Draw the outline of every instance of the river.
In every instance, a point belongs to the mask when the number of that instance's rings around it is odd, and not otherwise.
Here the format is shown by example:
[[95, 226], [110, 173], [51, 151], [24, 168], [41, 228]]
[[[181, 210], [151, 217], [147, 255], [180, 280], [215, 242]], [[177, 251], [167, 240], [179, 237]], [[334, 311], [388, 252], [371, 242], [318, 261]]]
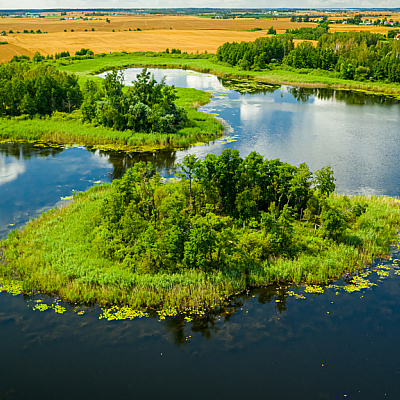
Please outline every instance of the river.
[[[160, 320], [157, 316], [125, 321], [99, 320], [100, 307], [71, 306], [61, 303], [67, 310], [62, 316], [50, 309], [44, 312], [32, 310], [38, 298], [51, 305], [54, 299], [39, 294], [32, 298], [0, 293], [0, 316], [1, 360], [0, 399], [129, 399], [133, 398], [200, 399], [237, 399], [245, 397], [296, 399], [400, 399], [400, 346], [398, 335], [400, 328], [400, 275], [396, 274], [400, 255], [398, 246], [393, 246], [391, 259], [374, 261], [369, 279], [377, 285], [369, 289], [350, 293], [345, 290], [345, 279], [336, 282], [338, 289], [328, 289], [322, 294], [305, 293], [303, 288], [289, 288], [306, 298], [288, 296], [288, 287], [270, 287], [251, 291], [235, 298], [229, 306], [210, 314], [204, 319], [188, 322], [179, 317]], [[267, 86], [257, 94], [242, 94], [226, 87], [214, 76], [189, 71], [153, 70], [157, 80], [167, 74], [167, 84], [193, 87], [213, 92], [213, 101], [201, 109], [223, 119], [230, 127], [225, 138], [203, 146], [194, 146], [187, 150], [144, 154], [104, 152], [79, 146], [64, 148], [49, 148], [19, 143], [0, 145], [0, 237], [5, 237], [10, 230], [21, 226], [42, 211], [68, 202], [68, 197], [95, 184], [111, 181], [138, 160], [151, 160], [164, 175], [173, 174], [175, 162], [180, 162], [186, 153], [194, 153], [203, 158], [209, 151], [218, 154], [226, 147], [238, 148], [242, 157], [254, 150], [269, 158], [278, 158], [295, 165], [305, 161], [313, 172], [328, 163], [334, 168], [338, 192], [398, 196], [400, 183], [399, 138], [400, 105], [393, 99], [354, 92]], [[125, 70], [126, 82], [130, 82], [140, 70]]]

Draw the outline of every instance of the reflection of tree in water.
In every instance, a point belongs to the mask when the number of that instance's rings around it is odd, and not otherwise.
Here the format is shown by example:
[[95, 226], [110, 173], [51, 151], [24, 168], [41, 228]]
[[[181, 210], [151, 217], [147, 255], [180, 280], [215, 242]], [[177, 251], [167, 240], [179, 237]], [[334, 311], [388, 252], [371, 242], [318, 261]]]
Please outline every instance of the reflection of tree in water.
[[[231, 316], [235, 315], [244, 305], [242, 299], [236, 297], [226, 301], [217, 308], [211, 310], [207, 310], [205, 315], [200, 317], [196, 315], [192, 316], [192, 320], [189, 325], [191, 333], [200, 333], [202, 337], [208, 339], [218, 332], [217, 321], [223, 318], [225, 322], [229, 321]], [[186, 344], [186, 340], [188, 333], [185, 329], [188, 322], [186, 321], [184, 313], [171, 317], [166, 317], [164, 321], [164, 326], [168, 332], [172, 334], [173, 342], [177, 345], [182, 346]], [[154, 311], [148, 311], [151, 318], [159, 318], [158, 314]]]
[[[205, 316], [200, 317], [194, 316], [189, 326], [191, 333], [200, 333], [203, 338], [209, 339], [220, 331], [221, 325], [217, 323], [222, 319], [225, 323], [230, 321], [231, 317], [242, 310], [246, 306], [246, 302], [250, 301], [253, 297], [257, 297], [259, 304], [273, 303], [276, 310], [281, 314], [287, 311], [288, 286], [270, 285], [270, 286], [248, 290], [241, 294], [233, 297], [213, 310], [208, 310]], [[187, 322], [184, 315], [180, 315], [173, 317], [166, 317], [164, 326], [172, 335], [174, 344], [182, 346], [185, 345], [187, 336], [189, 333], [185, 330]], [[155, 312], [150, 314], [151, 317], [158, 318], [158, 314]]]
[[239, 80], [222, 78], [218, 77], [218, 79], [225, 88], [234, 90], [241, 94], [261, 94], [272, 93], [280, 87], [280, 85], [272, 85], [264, 82], [260, 82], [252, 80], [242, 79]]
[[44, 157], [55, 156], [63, 152], [65, 148], [59, 147], [48, 147], [38, 146], [32, 143], [5, 143], [0, 145], [0, 154], [7, 156], [12, 156], [18, 160], [22, 159], [27, 160], [33, 157]]
[[305, 102], [309, 101], [310, 97], [316, 97], [317, 99], [324, 100], [334, 99], [339, 102], [344, 102], [348, 105], [362, 105], [385, 104], [385, 105], [398, 104], [400, 101], [397, 99], [389, 96], [370, 94], [364, 92], [347, 90], [338, 90], [327, 88], [315, 88], [293, 87], [288, 87], [288, 92], [292, 94], [295, 99], [300, 102]]
[[253, 294], [258, 295], [258, 303], [264, 304], [274, 302], [275, 304], [275, 308], [281, 313], [287, 310], [287, 291], [288, 287], [285, 286], [283, 287], [272, 285], [264, 288], [260, 288], [253, 290]]
[[[118, 179], [123, 176], [127, 169], [131, 168], [136, 163], [142, 161], [147, 162], [151, 162], [154, 166], [157, 172], [164, 172], [171, 174], [175, 172], [176, 151], [172, 150], [161, 150], [154, 153], [150, 152], [140, 153], [127, 153], [115, 151], [100, 151], [100, 154], [108, 155], [108, 160], [113, 166], [113, 170], [110, 174], [110, 179]], [[98, 151], [97, 149], [93, 148], [87, 150], [93, 153]]]
[[288, 87], [288, 92], [291, 93], [294, 98], [299, 102], [307, 102], [310, 98], [310, 97], [314, 95], [315, 97], [314, 89], [299, 87]]

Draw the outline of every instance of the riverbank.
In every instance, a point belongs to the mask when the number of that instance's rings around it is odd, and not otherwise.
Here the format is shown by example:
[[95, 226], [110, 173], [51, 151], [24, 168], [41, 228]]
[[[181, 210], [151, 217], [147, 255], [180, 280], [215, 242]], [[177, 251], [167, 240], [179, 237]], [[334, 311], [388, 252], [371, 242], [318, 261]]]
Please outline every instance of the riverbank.
[[318, 70], [301, 69], [297, 70], [291, 67], [272, 64], [269, 69], [258, 71], [246, 71], [217, 62], [212, 54], [186, 55], [145, 52], [129, 53], [124, 52], [109, 54], [91, 59], [83, 60], [66, 60], [58, 61], [56, 65], [61, 70], [77, 74], [83, 82], [94, 74], [100, 73], [112, 69], [120, 69], [134, 67], [176, 68], [189, 69], [204, 73], [210, 73], [223, 78], [231, 78], [250, 79], [266, 83], [305, 87], [326, 87], [343, 90], [356, 90], [371, 94], [378, 94], [389, 95], [400, 99], [400, 84], [368, 81], [357, 81], [341, 79], [334, 72]]
[[187, 122], [185, 127], [172, 134], [132, 132], [132, 130], [118, 131], [108, 128], [87, 123], [82, 123], [79, 109], [70, 114], [66, 113], [53, 113], [52, 117], [32, 118], [25, 116], [5, 118], [0, 118], [0, 142], [17, 141], [34, 142], [38, 141], [54, 145], [69, 145], [74, 144], [94, 146], [107, 150], [119, 150], [128, 152], [137, 151], [152, 151], [169, 148], [185, 148], [194, 144], [208, 142], [221, 136], [224, 130], [224, 126], [212, 116], [197, 110], [200, 106], [208, 103], [213, 95], [206, 92], [189, 88], [176, 88], [177, 99], [176, 106], [184, 108], [187, 116]]

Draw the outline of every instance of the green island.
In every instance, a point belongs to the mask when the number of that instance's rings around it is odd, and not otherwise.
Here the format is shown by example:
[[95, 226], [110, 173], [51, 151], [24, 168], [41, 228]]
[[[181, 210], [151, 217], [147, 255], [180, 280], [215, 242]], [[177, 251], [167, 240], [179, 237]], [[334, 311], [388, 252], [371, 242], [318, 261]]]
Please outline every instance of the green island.
[[122, 305], [140, 310], [144, 308], [186, 310], [200, 310], [217, 306], [230, 296], [251, 287], [264, 286], [273, 282], [327, 284], [345, 274], [362, 273], [364, 267], [379, 255], [387, 254], [400, 220], [400, 208], [396, 199], [358, 196], [351, 197], [334, 195], [335, 184], [332, 169], [328, 166], [312, 174], [305, 163], [297, 167], [278, 160], [268, 160], [254, 152], [242, 159], [237, 150], [226, 149], [218, 156], [208, 154], [203, 161], [190, 154], [185, 157], [176, 178], [165, 182], [149, 163], [138, 163], [119, 180], [114, 180], [112, 184], [94, 186], [86, 192], [76, 194], [68, 206], [51, 210], [28, 223], [25, 229], [12, 231], [7, 239], [0, 243], [2, 251], [1, 275], [9, 280], [17, 278], [25, 292], [38, 291], [59, 296], [72, 303], [98, 303], [103, 306]]
[[33, 63], [24, 60], [0, 65], [0, 142], [15, 141], [38, 141], [57, 145], [78, 144], [94, 146], [105, 149], [114, 149], [128, 151], [153, 151], [164, 148], [183, 148], [193, 144], [207, 142], [223, 135], [224, 126], [212, 116], [198, 111], [198, 107], [209, 102], [212, 95], [196, 89], [168, 87], [164, 81], [158, 82], [145, 69], [139, 74], [132, 87], [124, 87], [123, 76], [115, 71], [110, 72], [105, 79], [80, 79], [74, 74], [68, 74], [58, 69], [48, 61], [43, 60], [39, 63]]
[[[336, 195], [333, 173], [329, 165], [312, 174], [305, 163], [295, 167], [279, 160], [267, 160], [255, 152], [243, 159], [236, 150], [227, 149], [219, 156], [208, 154], [202, 162], [193, 155], [186, 156], [175, 179], [165, 182], [150, 164], [138, 163], [121, 178], [110, 185], [94, 186], [86, 192], [76, 194], [68, 206], [49, 211], [28, 223], [25, 229], [12, 231], [0, 244], [0, 273], [3, 282], [17, 280], [25, 293], [39, 291], [59, 296], [70, 302], [98, 303], [104, 306], [122, 305], [137, 309], [149, 308], [183, 310], [198, 310], [216, 306], [229, 297], [250, 287], [263, 286], [275, 282], [324, 285], [346, 274], [360, 273], [375, 257], [387, 254], [400, 222], [400, 208], [397, 200], [390, 198]], [[223, 134], [223, 126], [211, 116], [198, 112], [197, 107], [208, 102], [211, 95], [194, 89], [169, 88], [163, 81], [157, 83], [147, 71], [147, 67], [188, 68], [229, 78], [231, 87], [238, 86], [243, 92], [261, 85], [257, 82], [282, 83], [310, 86], [326, 86], [399, 96], [400, 62], [396, 50], [400, 44], [369, 33], [330, 33], [324, 32], [315, 46], [306, 41], [294, 48], [292, 34], [279, 35], [247, 43], [225, 43], [216, 54], [185, 54], [180, 52], [96, 54], [84, 48], [78, 54], [44, 58], [36, 54], [34, 63], [17, 57], [11, 62], [0, 66], [0, 141], [40, 141], [58, 144], [75, 143], [134, 151], [145, 151], [168, 147], [178, 148], [213, 139]], [[131, 66], [145, 67], [131, 88], [124, 87], [122, 75], [117, 70]], [[104, 80], [92, 76], [97, 73], [111, 70]]]

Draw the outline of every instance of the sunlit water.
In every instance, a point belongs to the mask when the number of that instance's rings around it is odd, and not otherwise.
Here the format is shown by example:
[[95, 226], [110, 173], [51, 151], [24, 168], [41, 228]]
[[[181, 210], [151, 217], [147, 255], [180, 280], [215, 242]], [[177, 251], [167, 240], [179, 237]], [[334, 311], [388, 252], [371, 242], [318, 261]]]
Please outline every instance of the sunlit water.
[[[287, 296], [287, 288], [271, 287], [252, 291], [234, 299], [231, 305], [198, 321], [187, 322], [182, 318], [171, 318], [161, 321], [155, 316], [132, 321], [99, 321], [99, 307], [71, 307], [65, 304], [67, 311], [62, 316], [51, 310], [41, 312], [32, 310], [38, 298], [50, 304], [54, 299], [38, 295], [31, 299], [0, 293], [0, 399], [205, 399], [277, 398], [286, 399], [400, 399], [400, 346], [398, 336], [400, 329], [400, 275], [395, 274], [397, 261], [377, 259], [376, 266], [384, 263], [390, 267], [388, 276], [381, 279], [375, 272], [369, 277], [377, 286], [360, 292], [350, 293], [330, 289], [319, 295], [304, 293], [303, 288], [291, 289], [306, 296], [304, 300]], [[22, 225], [42, 211], [69, 201], [68, 197], [95, 184], [109, 182], [138, 160], [152, 160], [163, 174], [173, 173], [173, 165], [190, 152], [202, 158], [209, 152], [219, 154], [226, 147], [236, 147], [243, 157], [255, 150], [269, 158], [278, 158], [297, 165], [305, 161], [313, 171], [327, 164], [333, 165], [339, 191], [345, 193], [381, 194], [398, 196], [400, 177], [398, 141], [399, 105], [393, 101], [347, 92], [296, 90], [286, 87], [255, 95], [243, 95], [223, 87], [217, 77], [186, 71], [155, 70], [156, 80], [167, 73], [167, 84], [195, 87], [211, 91], [215, 97], [203, 110], [217, 114], [230, 125], [229, 137], [238, 135], [235, 142], [219, 141], [206, 146], [197, 146], [185, 151], [140, 155], [136, 154], [104, 153], [79, 147], [64, 149], [50, 149], [21, 144], [0, 145], [0, 236], [4, 237], [12, 229]], [[126, 70], [126, 82], [132, 80], [140, 70]], [[392, 259], [399, 259], [398, 249], [393, 247]]]

